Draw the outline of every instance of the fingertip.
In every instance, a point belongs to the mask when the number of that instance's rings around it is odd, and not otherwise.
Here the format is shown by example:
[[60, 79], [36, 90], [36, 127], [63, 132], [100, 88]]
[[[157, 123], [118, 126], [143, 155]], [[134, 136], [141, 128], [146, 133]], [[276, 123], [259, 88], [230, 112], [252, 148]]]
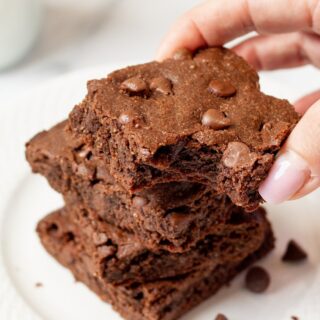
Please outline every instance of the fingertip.
[[180, 18], [171, 28], [168, 33], [164, 38], [161, 43], [156, 53], [155, 59], [158, 61], [161, 61], [172, 56], [175, 51], [182, 48], [185, 48], [191, 51], [193, 51], [200, 47], [207, 45], [207, 44], [200, 31], [197, 25], [195, 24], [190, 16], [190, 13], [187, 13]]
[[313, 92], [301, 98], [294, 103], [295, 110], [300, 114], [304, 114], [310, 107], [320, 99], [320, 90]]
[[168, 43], [164, 42], [166, 43], [161, 43], [158, 49], [157, 50], [155, 57], [155, 60], [160, 62], [166, 59], [171, 57], [173, 52], [174, 52], [175, 48], [171, 46]]
[[312, 176], [314, 177], [310, 177], [310, 178], [304, 186], [295, 194], [289, 199], [291, 200], [295, 200], [305, 196], [316, 190], [316, 189], [320, 187], [320, 177], [316, 176]]
[[310, 170], [306, 162], [299, 155], [292, 151], [287, 151], [278, 157], [278, 158], [271, 169], [267, 178], [259, 187], [259, 193], [266, 202], [273, 204], [278, 204], [290, 199], [302, 189], [309, 179], [310, 177]]

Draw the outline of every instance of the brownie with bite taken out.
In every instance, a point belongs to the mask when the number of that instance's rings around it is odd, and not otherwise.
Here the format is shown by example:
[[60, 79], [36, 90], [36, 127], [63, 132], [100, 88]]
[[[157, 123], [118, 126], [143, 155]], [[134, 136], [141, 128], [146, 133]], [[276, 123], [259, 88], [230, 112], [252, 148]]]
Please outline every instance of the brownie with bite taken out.
[[260, 91], [258, 76], [254, 69], [240, 57], [228, 49], [217, 47], [201, 50], [193, 54], [186, 52], [174, 55], [173, 59], [133, 66], [113, 72], [103, 79], [88, 81], [88, 93], [84, 100], [74, 108], [70, 115], [70, 129], [77, 137], [81, 136], [93, 149], [94, 154], [102, 158], [110, 167], [111, 174], [128, 192], [135, 192], [162, 183], [185, 181], [209, 185], [216, 193], [228, 195], [235, 204], [250, 210], [255, 209], [262, 200], [257, 190], [260, 184], [265, 178], [274, 160], [275, 155], [299, 118], [290, 103], [264, 94]]

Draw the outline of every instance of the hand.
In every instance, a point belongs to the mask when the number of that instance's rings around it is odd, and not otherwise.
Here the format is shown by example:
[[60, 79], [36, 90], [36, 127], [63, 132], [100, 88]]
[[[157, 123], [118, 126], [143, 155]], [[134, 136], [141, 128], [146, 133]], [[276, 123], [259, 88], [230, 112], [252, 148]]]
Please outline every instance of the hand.
[[[160, 60], [170, 56], [177, 49], [182, 47], [194, 50], [202, 46], [209, 46], [222, 45], [228, 41], [252, 31], [257, 31], [259, 35], [245, 41], [233, 48], [238, 54], [242, 56], [258, 70], [268, 70], [300, 66], [306, 64], [311, 64], [320, 68], [320, 0], [212, 0], [207, 1], [188, 12], [179, 19], [165, 38], [160, 47], [157, 56]], [[259, 192], [265, 200], [272, 203], [279, 203], [288, 199], [299, 198], [320, 187], [320, 90], [299, 100], [295, 105], [296, 111], [304, 115], [292, 132], [279, 154], [267, 178], [260, 187]]]

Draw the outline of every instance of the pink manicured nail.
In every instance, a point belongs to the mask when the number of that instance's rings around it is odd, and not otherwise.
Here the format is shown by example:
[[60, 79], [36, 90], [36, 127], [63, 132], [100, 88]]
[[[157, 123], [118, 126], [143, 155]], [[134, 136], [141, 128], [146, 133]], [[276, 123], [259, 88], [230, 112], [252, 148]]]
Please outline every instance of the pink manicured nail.
[[288, 151], [280, 155], [274, 164], [270, 171], [268, 176], [265, 181], [261, 184], [259, 190], [260, 194], [264, 200], [270, 203], [277, 204], [289, 199], [292, 196], [301, 188], [310, 176], [311, 172], [306, 162], [299, 155], [292, 151]]

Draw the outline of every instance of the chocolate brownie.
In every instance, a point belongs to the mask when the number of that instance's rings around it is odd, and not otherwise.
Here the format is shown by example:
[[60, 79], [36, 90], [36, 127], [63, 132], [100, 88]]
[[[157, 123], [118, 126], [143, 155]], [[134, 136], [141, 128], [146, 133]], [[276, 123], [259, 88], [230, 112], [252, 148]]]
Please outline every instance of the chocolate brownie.
[[152, 251], [143, 246], [134, 235], [103, 222], [97, 217], [90, 218], [87, 210], [80, 205], [68, 207], [49, 215], [40, 222], [37, 229], [41, 239], [49, 236], [64, 239], [71, 239], [86, 250], [90, 265], [91, 272], [108, 283], [122, 283], [126, 281], [143, 282], [151, 281], [185, 274], [205, 266], [211, 266], [231, 261], [235, 262], [240, 261], [261, 246], [267, 234], [271, 232], [269, 224], [266, 219], [264, 210], [260, 209], [253, 214], [245, 213], [238, 215], [226, 223], [216, 225], [212, 227], [211, 233], [197, 243], [193, 249], [182, 253], [172, 253], [159, 249]]
[[89, 147], [79, 150], [77, 140], [72, 138], [70, 132], [64, 130], [66, 122], [62, 122], [50, 130], [40, 133], [27, 144], [27, 157], [34, 171], [43, 174], [57, 191], [62, 193], [68, 203], [77, 202], [82, 202], [88, 207], [97, 212], [102, 219], [111, 224], [135, 233], [145, 245], [152, 248], [156, 245], [174, 252], [187, 250], [198, 240], [206, 235], [213, 224], [222, 223], [228, 220], [230, 216], [242, 210], [231, 203], [227, 196], [217, 195], [205, 185], [188, 182], [173, 182], [159, 185], [132, 195], [125, 191], [120, 185], [115, 183], [108, 171], [108, 167], [103, 161], [93, 154]]
[[83, 282], [103, 300], [113, 305], [114, 309], [118, 311], [125, 319], [132, 320], [171, 320], [179, 318], [180, 316], [213, 294], [222, 286], [226, 284], [243, 269], [268, 253], [273, 246], [273, 235], [267, 234], [260, 248], [246, 257], [242, 261], [230, 262], [230, 261], [210, 268], [206, 267], [183, 275], [146, 283], [142, 283], [136, 282], [128, 284], [116, 285], [107, 283], [94, 275], [91, 271], [90, 257], [88, 257], [85, 249], [77, 242], [77, 238], [70, 235], [65, 237], [58, 237], [52, 232], [45, 232], [40, 234], [42, 242], [47, 251], [63, 265], [71, 270], [77, 280]]
[[259, 185], [265, 178], [274, 160], [274, 156], [298, 120], [298, 116], [288, 101], [278, 99], [265, 95], [260, 91], [257, 73], [242, 59], [229, 50], [222, 48], [210, 48], [176, 58], [129, 67], [113, 72], [105, 79], [88, 81], [88, 93], [83, 102], [76, 106], [70, 114], [70, 127], [75, 136], [80, 136], [89, 144], [93, 146], [93, 153], [100, 156], [110, 167], [110, 172], [123, 187], [132, 192], [161, 183], [176, 181], [187, 181], [209, 185], [217, 194], [227, 194], [235, 204], [251, 209], [256, 208], [262, 200], [257, 191]]

